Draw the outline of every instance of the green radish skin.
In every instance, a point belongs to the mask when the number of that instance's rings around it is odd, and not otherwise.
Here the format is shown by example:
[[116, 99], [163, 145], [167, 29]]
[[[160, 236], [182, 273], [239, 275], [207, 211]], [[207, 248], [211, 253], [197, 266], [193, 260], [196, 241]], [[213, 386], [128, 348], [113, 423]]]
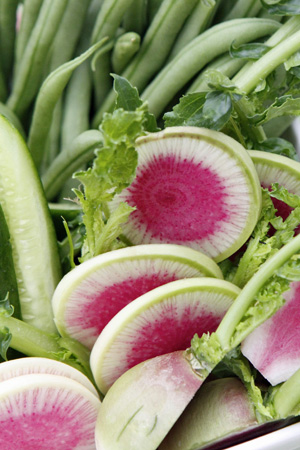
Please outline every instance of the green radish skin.
[[195, 127], [171, 127], [157, 133], [152, 133], [137, 139], [136, 146], [139, 158], [135, 181], [112, 201], [111, 207], [113, 211], [122, 200], [136, 208], [123, 228], [125, 237], [133, 244], [170, 243], [188, 246], [203, 252], [218, 262], [230, 256], [243, 245], [250, 235], [257, 221], [261, 206], [261, 188], [254, 165], [246, 150], [235, 140], [218, 131]]
[[48, 450], [52, 448], [56, 450], [95, 450], [94, 430], [98, 412], [101, 406], [100, 400], [86, 388], [76, 381], [63, 376], [44, 374], [32, 374], [21, 376], [4, 381], [0, 384], [0, 450], [24, 450], [31, 449]]
[[186, 349], [195, 333], [200, 336], [204, 333], [211, 333], [215, 331], [225, 314], [240, 292], [239, 288], [227, 281], [203, 277], [173, 281], [150, 291], [133, 301], [116, 314], [102, 331], [92, 349], [90, 360], [90, 365], [96, 384], [101, 392], [105, 394], [118, 377], [132, 367], [145, 360], [164, 354]]
[[168, 244], [154, 244], [150, 245], [139, 245], [116, 250], [99, 255], [81, 264], [62, 278], [53, 295], [52, 304], [56, 324], [61, 336], [72, 337], [91, 349], [99, 335], [110, 319], [129, 303], [146, 292], [171, 281], [184, 278], [201, 277], [210, 277], [223, 278], [222, 272], [213, 260], [200, 252], [184, 246]]
[[13, 258], [18, 288], [22, 317], [24, 321], [44, 331], [56, 333], [51, 304], [51, 299], [55, 288], [61, 277], [61, 272], [55, 233], [41, 184], [29, 152], [22, 138], [17, 131], [4, 117], [0, 115], [0, 201], [10, 234]]
[[185, 357], [185, 352], [175, 352], [170, 354], [166, 354], [144, 362], [127, 371], [123, 376], [116, 381], [105, 397], [100, 409], [96, 425], [95, 437], [97, 450], [115, 450], [134, 449], [153, 450], [157, 448], [163, 438], [191, 400], [203, 382], [191, 368]]
[[41, 357], [28, 357], [24, 358], [18, 358], [13, 360], [5, 361], [0, 364], [0, 383], [9, 379], [25, 375], [38, 374], [45, 374], [62, 376], [74, 380], [81, 384], [91, 392], [98, 398], [99, 398], [97, 391], [91, 382], [83, 373], [67, 364], [59, 361]]
[[205, 448], [210, 444], [216, 444], [225, 438], [230, 436], [230, 443], [234, 444], [234, 438], [245, 430], [258, 425], [253, 404], [243, 383], [238, 378], [223, 378], [204, 383], [179, 419], [159, 447], [159, 450], [188, 450]]

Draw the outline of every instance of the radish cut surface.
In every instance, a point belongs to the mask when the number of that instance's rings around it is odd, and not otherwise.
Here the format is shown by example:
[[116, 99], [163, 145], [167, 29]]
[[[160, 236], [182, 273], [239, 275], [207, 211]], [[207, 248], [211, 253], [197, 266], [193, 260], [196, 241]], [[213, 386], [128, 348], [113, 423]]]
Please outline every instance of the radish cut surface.
[[291, 290], [284, 293], [286, 304], [282, 307], [270, 318], [251, 333], [243, 342], [241, 347], [243, 353], [272, 385], [276, 385], [287, 380], [300, 368], [300, 331], [299, 327], [300, 321], [300, 282], [294, 282], [290, 284]]
[[246, 150], [236, 141], [220, 132], [196, 127], [174, 127], [139, 138], [136, 143], [139, 161], [135, 181], [112, 202], [113, 210], [121, 200], [137, 208], [130, 216], [128, 221], [124, 226], [124, 233], [128, 240], [134, 244], [161, 243], [174, 243], [188, 246], [201, 251], [217, 261], [221, 261], [232, 254], [242, 246], [252, 232], [260, 212], [261, 196], [259, 181], [253, 164]]
[[159, 286], [179, 279], [205, 276], [222, 278], [221, 270], [213, 260], [200, 252], [183, 246], [167, 244], [155, 244], [135, 246], [117, 250], [100, 255], [83, 263], [67, 274], [61, 281], [55, 291], [52, 302], [55, 320], [59, 332], [64, 336], [73, 337], [91, 349], [100, 333], [110, 320], [125, 306], [143, 294]]
[[108, 392], [104, 399], [100, 409], [97, 421], [95, 434], [97, 450], [155, 450], [198, 390], [202, 383], [202, 379], [194, 373], [185, 356], [185, 352], [174, 352], [174, 353], [162, 355], [139, 364], [128, 371], [117, 380]]
[[[259, 177], [262, 187], [269, 189], [274, 182], [286, 188], [290, 192], [297, 195], [300, 195], [300, 163], [283, 156], [261, 151], [257, 151], [251, 150], [249, 153], [253, 161]], [[277, 210], [277, 214], [285, 220], [293, 209], [278, 199], [272, 198], [273, 204]], [[300, 231], [300, 225], [295, 230], [297, 235]]]
[[55, 360], [39, 357], [26, 357], [3, 362], [0, 365], [0, 383], [6, 380], [24, 375], [35, 374], [49, 374], [67, 377], [72, 379], [80, 383], [88, 389], [98, 397], [98, 394], [94, 386], [86, 376], [78, 370], [67, 364]]
[[55, 375], [41, 374], [33, 374], [16, 377], [0, 383], [0, 450], [30, 450], [34, 449], [43, 450], [53, 449], [58, 450], [95, 450], [94, 432], [97, 416], [101, 403], [91, 392], [76, 381]]
[[208, 278], [196, 278], [175, 281], [155, 289], [143, 295], [122, 309], [107, 325], [98, 338], [92, 350], [90, 362], [95, 381], [100, 391], [105, 394], [114, 381], [130, 368], [141, 362], [159, 355], [186, 349], [195, 333], [201, 336], [205, 332], [211, 332], [215, 331], [226, 312], [240, 291], [236, 286], [223, 280]]

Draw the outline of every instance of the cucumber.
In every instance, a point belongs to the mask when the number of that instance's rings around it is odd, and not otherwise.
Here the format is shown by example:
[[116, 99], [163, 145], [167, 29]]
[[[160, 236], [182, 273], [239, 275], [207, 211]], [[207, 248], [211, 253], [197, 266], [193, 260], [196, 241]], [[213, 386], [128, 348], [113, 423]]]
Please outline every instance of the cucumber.
[[56, 332], [51, 305], [51, 298], [54, 290], [61, 277], [61, 270], [56, 239], [53, 225], [40, 180], [28, 149], [23, 139], [15, 127], [4, 117], [0, 115], [0, 202], [10, 235], [11, 246], [21, 308], [22, 320], [38, 328], [51, 333]]

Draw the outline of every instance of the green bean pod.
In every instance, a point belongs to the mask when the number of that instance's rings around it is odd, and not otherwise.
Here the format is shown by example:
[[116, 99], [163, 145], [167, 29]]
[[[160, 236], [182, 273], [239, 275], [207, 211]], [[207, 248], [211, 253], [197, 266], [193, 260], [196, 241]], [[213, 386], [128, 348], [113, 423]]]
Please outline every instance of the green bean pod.
[[55, 234], [48, 207], [41, 184], [28, 149], [23, 139], [6, 118], [0, 115], [0, 201], [9, 231], [22, 315], [23, 320], [40, 329], [50, 333], [56, 333], [56, 328], [54, 324], [51, 303], [51, 299], [55, 288], [61, 277], [61, 271]]
[[97, 130], [89, 130], [84, 132], [75, 138], [71, 145], [60, 153], [42, 177], [42, 180], [46, 196], [48, 200], [52, 200], [59, 192], [62, 188], [64, 184], [73, 173], [79, 169], [81, 165], [86, 163], [92, 160], [96, 149], [102, 147], [103, 141], [102, 133]]
[[15, 54], [14, 71], [15, 73], [19, 71], [19, 66], [20, 62], [23, 57], [24, 53], [32, 31], [34, 27], [38, 17], [43, 0], [24, 0], [22, 11], [21, 23], [16, 38], [16, 45]]
[[274, 32], [281, 26], [275, 21], [262, 19], [248, 18], [246, 19], [237, 19], [214, 26], [195, 39], [188, 45], [162, 70], [145, 90], [142, 94], [142, 98], [148, 102], [150, 111], [157, 116], [161, 114], [166, 106], [180, 89], [207, 64], [219, 55], [228, 51], [233, 40], [236, 40], [237, 44], [248, 42]]
[[164, 0], [148, 0], [148, 22], [151, 23], [159, 9], [163, 1]]
[[40, 172], [44, 173], [51, 164], [56, 157], [60, 150], [61, 145], [60, 144], [62, 117], [62, 96], [57, 102], [53, 111], [52, 119], [50, 128], [48, 134], [47, 138], [44, 145], [45, 146], [45, 150], [43, 159], [41, 163], [41, 167]]
[[[164, 0], [159, 9], [145, 35], [140, 50], [122, 74], [127, 79], [140, 90], [144, 88], [149, 80], [159, 71], [166, 59], [170, 51], [178, 33], [186, 19], [194, 7], [197, 0]], [[95, 127], [100, 123], [103, 113], [112, 109], [114, 102], [115, 94], [112, 89], [109, 94], [98, 111], [92, 125]]]
[[186, 21], [180, 33], [177, 38], [170, 55], [169, 60], [173, 59], [174, 56], [179, 53], [180, 50], [206, 29], [210, 24], [212, 20], [220, 3], [220, 0], [215, 0], [210, 3], [206, 3], [200, 0], [196, 6], [191, 14]]
[[17, 0], [0, 0], [0, 54], [1, 66], [7, 83], [8, 82], [12, 72], [13, 61], [14, 57], [14, 50], [16, 30], [16, 13], [19, 1]]
[[47, 52], [53, 41], [68, 2], [68, 0], [44, 0], [40, 10], [40, 13], [31, 34], [23, 56], [20, 62], [18, 70], [15, 75], [12, 92], [8, 100], [7, 104], [18, 116], [22, 116], [31, 104], [40, 86], [42, 79], [43, 68], [47, 58]]
[[48, 76], [41, 87], [36, 101], [33, 116], [29, 133], [28, 143], [34, 162], [39, 170], [44, 157], [45, 146], [44, 146], [51, 124], [55, 106], [71, 76], [74, 70], [97, 50], [104, 42], [104, 40], [93, 46], [81, 55], [78, 57], [62, 65]]
[[0, 63], [0, 102], [4, 102], [6, 99], [8, 94], [8, 90], [5, 78]]
[[61, 22], [58, 29], [50, 51], [51, 57], [49, 73], [50, 73], [58, 67], [68, 61], [72, 58], [78, 41], [81, 34], [88, 8], [90, 6], [91, 0], [73, 0], [68, 3]]
[[24, 131], [23, 127], [19, 119], [14, 113], [14, 112], [9, 109], [5, 104], [0, 102], [0, 115], [1, 115], [7, 118], [10, 123], [16, 128], [23, 138], [24, 140], [26, 139], [26, 135]]
[[127, 31], [135, 32], [140, 35], [143, 35], [145, 30], [147, 26], [147, 0], [134, 0], [130, 7], [129, 7], [124, 15], [122, 23], [123, 28]]
[[119, 37], [115, 44], [112, 54], [112, 68], [115, 73], [121, 73], [122, 71], [128, 64], [132, 58], [138, 51], [140, 47], [140, 42], [141, 40], [140, 35], [135, 32], [127, 32]]
[[262, 8], [262, 5], [260, 0], [238, 0], [231, 10], [226, 16], [224, 20], [231, 20], [239, 18], [253, 17], [257, 15]]

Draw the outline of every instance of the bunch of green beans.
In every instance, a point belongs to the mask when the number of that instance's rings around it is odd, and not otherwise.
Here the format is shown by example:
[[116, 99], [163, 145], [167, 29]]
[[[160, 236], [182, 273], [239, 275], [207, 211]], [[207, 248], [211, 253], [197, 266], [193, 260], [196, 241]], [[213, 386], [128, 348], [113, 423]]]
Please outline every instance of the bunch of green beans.
[[[94, 151], [102, 145], [101, 133], [98, 129], [104, 113], [113, 110], [115, 96], [111, 73], [117, 73], [128, 79], [132, 85], [137, 87], [143, 100], [148, 102], [150, 112], [159, 118], [180, 94], [208, 89], [205, 76], [207, 69], [212, 68], [219, 70], [234, 81], [240, 90], [249, 94], [259, 82], [300, 48], [300, 17], [270, 16], [259, 0], [22, 0], [0, 0], [0, 113], [10, 119], [26, 139], [34, 161], [44, 185], [45, 192], [49, 201], [58, 201], [68, 185], [73, 172], [83, 167], [92, 160]], [[229, 51], [232, 43], [240, 44], [264, 40], [273, 49], [257, 61], [248, 63], [244, 60], [230, 58]]]

